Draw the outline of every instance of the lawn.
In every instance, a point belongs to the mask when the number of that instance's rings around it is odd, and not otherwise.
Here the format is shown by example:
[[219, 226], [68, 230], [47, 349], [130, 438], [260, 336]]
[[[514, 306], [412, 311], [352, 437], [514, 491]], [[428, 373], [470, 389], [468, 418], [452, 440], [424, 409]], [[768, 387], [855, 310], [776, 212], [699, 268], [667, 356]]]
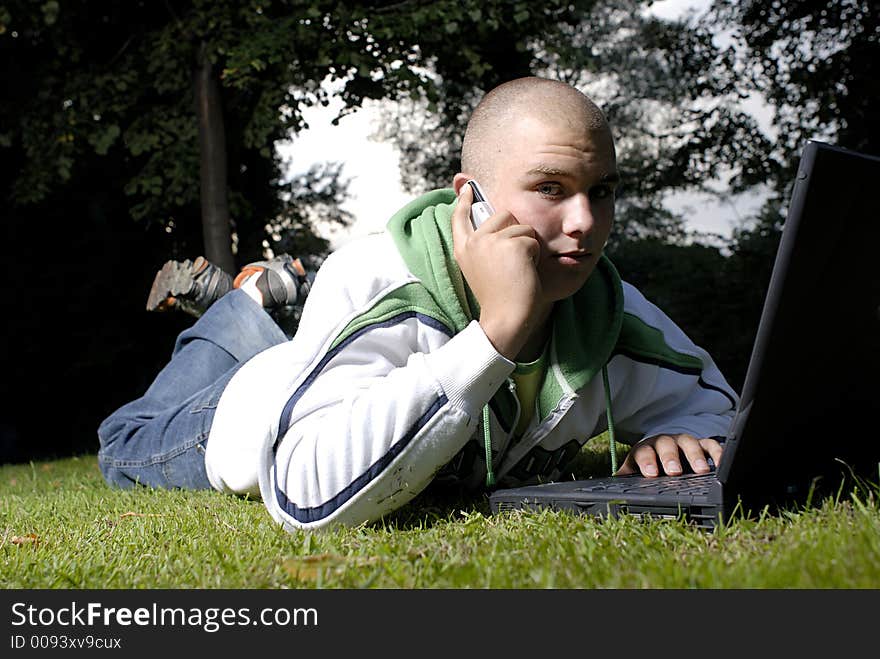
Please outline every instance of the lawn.
[[[736, 519], [710, 533], [675, 520], [601, 520], [559, 512], [514, 512], [492, 517], [485, 496], [474, 499], [424, 494], [393, 517], [369, 526], [312, 534], [283, 532], [271, 519], [261, 503], [211, 492], [158, 491], [145, 488], [121, 492], [105, 486], [93, 454], [53, 461], [0, 467], [0, 585], [4, 588], [124, 589], [135, 588], [480, 588], [656, 588], [880, 588], [880, 498], [874, 486], [815, 502], [807, 509]], [[608, 456], [591, 444], [584, 450], [584, 464], [603, 465]]]

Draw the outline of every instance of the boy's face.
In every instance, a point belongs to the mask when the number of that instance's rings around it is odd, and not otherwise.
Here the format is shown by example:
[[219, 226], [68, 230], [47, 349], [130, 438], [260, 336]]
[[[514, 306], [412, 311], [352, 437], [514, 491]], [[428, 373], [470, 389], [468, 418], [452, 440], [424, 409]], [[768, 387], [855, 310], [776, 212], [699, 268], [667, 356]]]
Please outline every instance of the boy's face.
[[536, 231], [541, 250], [537, 267], [546, 301], [553, 302], [569, 297], [582, 287], [594, 269], [610, 233], [614, 214], [614, 192], [619, 179], [612, 136], [607, 128], [589, 130], [580, 123], [562, 120], [551, 122], [524, 116], [517, 121], [506, 142], [493, 160], [493, 176], [483, 186], [495, 210], [508, 210], [520, 223], [529, 225]]

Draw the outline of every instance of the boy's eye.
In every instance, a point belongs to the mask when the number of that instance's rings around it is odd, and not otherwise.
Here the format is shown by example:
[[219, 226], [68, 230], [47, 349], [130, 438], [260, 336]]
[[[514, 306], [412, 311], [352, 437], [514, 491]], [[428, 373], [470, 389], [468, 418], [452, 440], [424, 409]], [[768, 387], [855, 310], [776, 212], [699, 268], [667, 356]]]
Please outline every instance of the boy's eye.
[[554, 183], [541, 183], [537, 188], [537, 190], [540, 194], [548, 196], [557, 196], [561, 194], [562, 188], [560, 184]]
[[592, 200], [599, 200], [607, 198], [613, 195], [613, 190], [609, 186], [601, 185], [590, 189], [589, 195]]

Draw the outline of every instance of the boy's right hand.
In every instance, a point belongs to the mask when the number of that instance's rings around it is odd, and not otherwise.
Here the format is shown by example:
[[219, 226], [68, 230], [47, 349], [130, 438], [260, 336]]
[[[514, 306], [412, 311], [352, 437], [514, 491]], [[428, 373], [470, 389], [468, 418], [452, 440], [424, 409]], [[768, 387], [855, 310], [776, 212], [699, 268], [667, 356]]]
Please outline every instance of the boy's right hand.
[[469, 185], [463, 185], [452, 218], [454, 255], [468, 284], [480, 305], [479, 323], [490, 341], [502, 356], [514, 361], [532, 332], [538, 330], [537, 324], [552, 305], [544, 300], [541, 282], [537, 267], [542, 250], [533, 227], [519, 223], [510, 212], [500, 208], [475, 231], [469, 217], [473, 194]]

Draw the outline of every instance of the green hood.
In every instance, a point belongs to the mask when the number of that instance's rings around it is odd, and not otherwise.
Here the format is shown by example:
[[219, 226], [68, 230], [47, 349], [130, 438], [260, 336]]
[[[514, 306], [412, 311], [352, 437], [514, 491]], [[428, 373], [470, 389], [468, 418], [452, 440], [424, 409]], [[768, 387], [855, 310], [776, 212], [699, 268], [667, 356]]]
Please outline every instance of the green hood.
[[[603, 255], [587, 282], [576, 294], [555, 304], [552, 319], [551, 363], [539, 395], [539, 411], [542, 419], [554, 408], [563, 394], [579, 390], [598, 373], [611, 356], [617, 342], [623, 320], [623, 293], [620, 279], [612, 263]], [[456, 198], [453, 189], [443, 189], [430, 192], [414, 200], [399, 211], [390, 219], [387, 228], [410, 271], [419, 278], [424, 288], [453, 332], [460, 332], [472, 320], [479, 317], [479, 305], [467, 285], [453, 256], [451, 218]]]

